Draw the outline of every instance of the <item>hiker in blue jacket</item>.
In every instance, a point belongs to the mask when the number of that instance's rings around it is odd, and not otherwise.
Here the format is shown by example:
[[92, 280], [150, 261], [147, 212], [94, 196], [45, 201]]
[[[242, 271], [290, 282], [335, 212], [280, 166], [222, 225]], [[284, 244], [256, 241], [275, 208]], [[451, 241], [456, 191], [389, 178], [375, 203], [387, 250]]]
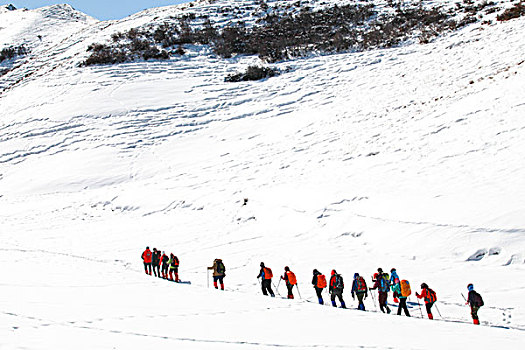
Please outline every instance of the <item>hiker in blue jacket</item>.
[[265, 266], [264, 262], [261, 262], [260, 265], [261, 269], [259, 274], [256, 278], [261, 278], [261, 286], [263, 294], [266, 295], [270, 294], [271, 297], [275, 297], [274, 293], [271, 287], [272, 280], [273, 274], [271, 269]]
[[390, 281], [390, 285], [393, 286], [400, 283], [400, 279], [395, 268], [392, 268], [391, 271]]
[[355, 295], [357, 295], [358, 301], [359, 302], [358, 309], [364, 311], [366, 311], [365, 306], [362, 299], [366, 299], [368, 295], [367, 290], [368, 292], [368, 289], [365, 281], [364, 278], [359, 275], [359, 273], [355, 273], [351, 291], [352, 297], [355, 301]]

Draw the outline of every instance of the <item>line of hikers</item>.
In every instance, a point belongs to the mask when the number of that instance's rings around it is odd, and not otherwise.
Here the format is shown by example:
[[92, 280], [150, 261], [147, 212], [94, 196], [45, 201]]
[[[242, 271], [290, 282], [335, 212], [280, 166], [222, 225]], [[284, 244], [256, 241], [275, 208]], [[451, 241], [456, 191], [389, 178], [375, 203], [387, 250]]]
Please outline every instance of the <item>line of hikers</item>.
[[[388, 292], [393, 291], [394, 302], [398, 303], [398, 315], [404, 312], [406, 316], [410, 317], [409, 311], [407, 305], [407, 298], [412, 294], [410, 283], [406, 280], [400, 279], [395, 268], [391, 268], [391, 276], [379, 268], [372, 278], [373, 286], [368, 288], [364, 278], [357, 273], [354, 274], [354, 278], [352, 282], [351, 294], [353, 299], [358, 298], [358, 310], [366, 311], [364, 301], [368, 296], [368, 291], [378, 290], [378, 298], [380, 310], [384, 313], [391, 313], [388, 303]], [[344, 283], [343, 278], [335, 269], [331, 271], [330, 279], [328, 283], [325, 275], [314, 268], [313, 273], [312, 284], [315, 290], [319, 304], [324, 304], [322, 293], [324, 288], [328, 287], [332, 306], [337, 307], [336, 298], [340, 301], [341, 308], [347, 308], [343, 297]], [[421, 293], [416, 292], [415, 294], [418, 299], [424, 299], [427, 315], [429, 319], [433, 319], [432, 308], [437, 299], [437, 295], [435, 291], [429, 287], [427, 283], [421, 283]], [[473, 323], [479, 325], [479, 319], [477, 313], [480, 307], [484, 305], [482, 297], [474, 289], [473, 284], [467, 286], [469, 293], [465, 305], [470, 305]], [[257, 278], [261, 278], [261, 286], [263, 294], [275, 297], [272, 288], [272, 282], [273, 274], [271, 269], [261, 262], [260, 266], [261, 268]], [[289, 299], [294, 299], [293, 288], [295, 285], [300, 295], [295, 274], [286, 265], [283, 276], [280, 277], [280, 281], [284, 280], [287, 287]]]
[[[391, 310], [388, 306], [388, 293], [392, 290], [394, 300], [398, 305], [397, 316], [404, 312], [406, 316], [410, 317], [406, 299], [412, 294], [410, 283], [406, 280], [400, 279], [395, 268], [391, 269], [390, 274], [383, 272], [382, 268], [378, 268], [372, 279], [373, 284], [370, 288], [363, 277], [356, 273], [352, 282], [351, 294], [353, 299], [358, 298], [358, 310], [366, 311], [364, 301], [368, 296], [368, 292], [377, 290], [379, 307], [382, 312], [390, 314]], [[180, 282], [178, 273], [179, 259], [172, 253], [169, 258], [165, 253], [154, 248], [152, 253], [147, 246], [142, 255], [146, 274], [152, 275], [152, 265], [155, 277], [161, 277], [160, 266], [162, 266], [162, 278], [173, 280], [173, 273], [175, 277], [175, 282]], [[347, 307], [343, 298], [344, 285], [343, 276], [333, 269], [328, 283], [325, 275], [314, 268], [313, 273], [312, 284], [317, 296], [319, 304], [324, 304], [322, 293], [327, 286], [332, 306], [337, 308], [336, 297], [339, 301], [342, 309]], [[437, 300], [437, 293], [429, 287], [427, 283], [421, 283], [421, 293], [416, 292], [415, 296], [419, 299], [424, 299], [428, 319], [433, 319], [432, 308]], [[470, 306], [473, 323], [479, 325], [478, 309], [484, 305], [481, 295], [474, 290], [473, 284], [468, 284], [467, 288], [469, 292], [466, 304]], [[275, 297], [272, 287], [273, 271], [261, 261], [260, 270], [257, 279], [261, 279], [260, 283], [263, 294]], [[218, 289], [218, 282], [222, 290], [224, 290], [224, 280], [226, 268], [222, 260], [217, 258], [207, 270], [213, 270], [213, 282], [215, 289]], [[280, 278], [277, 290], [281, 280], [285, 282], [287, 289], [287, 299], [294, 299], [293, 288], [296, 287], [300, 297], [296, 276], [289, 267], [285, 266], [284, 273]]]
[[155, 248], [153, 248], [153, 253], [147, 246], [146, 249], [142, 254], [141, 257], [143, 260], [145, 272], [147, 274], [152, 275], [152, 270], [155, 277], [167, 279], [172, 280], [170, 281], [180, 282], [178, 271], [179, 266], [180, 262], [178, 258], [172, 252], [169, 256], [163, 251], [158, 250]]

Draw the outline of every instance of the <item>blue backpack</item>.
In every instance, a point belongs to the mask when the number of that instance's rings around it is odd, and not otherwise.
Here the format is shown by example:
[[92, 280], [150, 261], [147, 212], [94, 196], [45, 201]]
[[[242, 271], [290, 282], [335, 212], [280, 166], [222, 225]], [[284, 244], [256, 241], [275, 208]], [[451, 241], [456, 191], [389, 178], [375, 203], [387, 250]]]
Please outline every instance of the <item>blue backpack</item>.
[[389, 277], [388, 274], [384, 273], [379, 277], [379, 291], [383, 292], [387, 292], [390, 291]]

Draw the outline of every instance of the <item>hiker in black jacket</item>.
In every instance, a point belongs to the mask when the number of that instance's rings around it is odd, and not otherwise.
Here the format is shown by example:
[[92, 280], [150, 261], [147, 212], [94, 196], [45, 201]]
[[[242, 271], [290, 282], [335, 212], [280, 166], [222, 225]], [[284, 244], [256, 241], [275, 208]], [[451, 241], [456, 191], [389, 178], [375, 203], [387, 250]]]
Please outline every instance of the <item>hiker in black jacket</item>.
[[313, 272], [312, 284], [316, 292], [318, 299], [319, 304], [323, 305], [324, 303], [322, 296], [322, 292], [325, 287], [327, 286], [326, 277], [316, 269], [314, 269]]
[[339, 299], [342, 308], [346, 308], [345, 302], [344, 301], [342, 295], [344, 288], [344, 284], [342, 276], [339, 274], [337, 274], [336, 270], [332, 270], [331, 275], [329, 286], [329, 291], [331, 295], [331, 298], [332, 306], [337, 307], [335, 300], [337, 296], [338, 300]]
[[473, 323], [477, 325], [479, 325], [480, 324], [479, 319], [477, 313], [480, 307], [484, 305], [483, 299], [482, 299], [481, 295], [474, 290], [474, 288], [473, 284], [469, 284], [467, 287], [469, 292], [468, 297], [467, 304], [469, 304], [471, 308], [471, 315], [473, 319]]

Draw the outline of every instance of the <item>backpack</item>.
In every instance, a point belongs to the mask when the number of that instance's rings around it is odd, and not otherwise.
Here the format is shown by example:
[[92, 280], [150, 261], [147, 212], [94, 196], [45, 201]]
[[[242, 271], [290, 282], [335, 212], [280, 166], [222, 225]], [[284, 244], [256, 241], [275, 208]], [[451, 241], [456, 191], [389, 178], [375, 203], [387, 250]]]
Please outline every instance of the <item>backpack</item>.
[[222, 261], [223, 260], [218, 260], [217, 263], [217, 267], [216, 269], [217, 273], [222, 274], [225, 272], [225, 266]]
[[264, 274], [264, 278], [267, 279], [271, 279], [273, 276], [272, 270], [269, 268], [265, 267], [263, 268]]
[[327, 283], [325, 275], [321, 274], [317, 276], [317, 287], [323, 289], [321, 288], [325, 288], [327, 285]]
[[336, 289], [342, 289], [344, 288], [344, 284], [342, 276], [339, 274], [335, 274], [334, 277], [335, 277], [334, 281], [334, 285], [333, 288]]
[[387, 273], [383, 273], [380, 277], [379, 275], [379, 290], [382, 292], [386, 292], [390, 291], [389, 279], [389, 275]]
[[484, 305], [483, 299], [482, 298], [480, 294], [475, 291], [471, 291], [472, 295], [471, 297], [472, 301], [471, 304], [474, 304], [471, 306], [475, 306], [480, 307]]
[[407, 297], [411, 295], [411, 288], [409, 282], [406, 280], [401, 280], [400, 284], [401, 296], [403, 297]]
[[429, 288], [427, 290], [427, 297], [425, 298], [425, 302], [429, 303], [433, 303], [437, 301], [437, 297], [436, 292]]
[[288, 271], [286, 272], [288, 279], [288, 283], [292, 285], [296, 285], [297, 283], [296, 277], [294, 273], [292, 271]]
[[357, 292], [366, 292], [367, 287], [366, 284], [366, 283], [363, 277], [359, 276], [356, 281]]

